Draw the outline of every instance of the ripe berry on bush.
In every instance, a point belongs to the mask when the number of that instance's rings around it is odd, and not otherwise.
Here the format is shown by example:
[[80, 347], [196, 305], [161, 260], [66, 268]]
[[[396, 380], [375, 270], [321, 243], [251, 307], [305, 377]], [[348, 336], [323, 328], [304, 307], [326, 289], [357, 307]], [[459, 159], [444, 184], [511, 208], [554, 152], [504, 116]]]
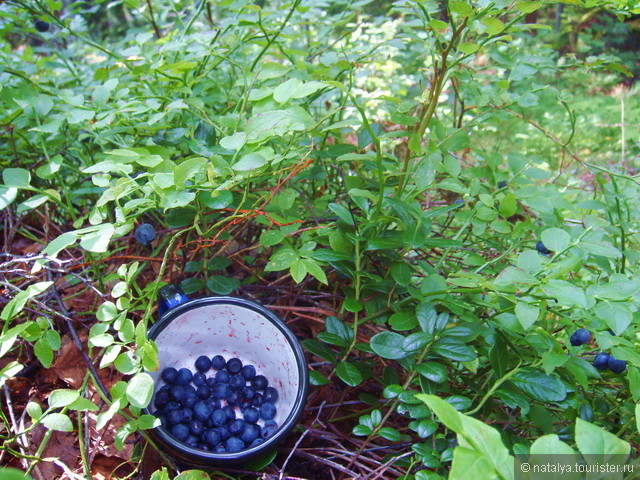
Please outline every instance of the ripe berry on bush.
[[553, 252], [547, 249], [543, 242], [542, 241], [538, 241], [536, 244], [536, 248], [538, 252], [544, 255], [552, 254]]
[[612, 372], [617, 374], [622, 373], [626, 369], [627, 363], [626, 361], [621, 360], [617, 359], [613, 356], [609, 356], [608, 363], [608, 367]]
[[587, 329], [581, 328], [576, 331], [572, 334], [570, 338], [570, 342], [572, 346], [580, 346], [589, 342], [591, 338], [591, 333]]
[[47, 32], [50, 30], [50, 24], [47, 22], [40, 20], [36, 20], [35, 25], [35, 27], [37, 31], [42, 33]]
[[594, 367], [599, 370], [602, 371], [608, 368], [608, 363], [610, 356], [609, 354], [602, 352], [597, 355], [596, 356], [593, 362]]
[[135, 237], [138, 242], [143, 245], [149, 247], [155, 238], [156, 234], [154, 227], [148, 223], [143, 223], [137, 227], [135, 231]]

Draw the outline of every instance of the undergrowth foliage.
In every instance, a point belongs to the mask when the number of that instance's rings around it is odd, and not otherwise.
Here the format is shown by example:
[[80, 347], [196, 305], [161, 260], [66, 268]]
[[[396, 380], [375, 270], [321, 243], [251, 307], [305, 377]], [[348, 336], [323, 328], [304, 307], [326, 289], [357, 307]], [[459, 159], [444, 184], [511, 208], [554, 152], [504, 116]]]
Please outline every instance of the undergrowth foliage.
[[[3, 222], [1, 386], [35, 364], [50, 369], [65, 332], [84, 353], [89, 368], [79, 387], [57, 389], [24, 405], [26, 424], [18, 425], [3, 411], [2, 449], [34, 476], [47, 442], [31, 451], [25, 440], [38, 427], [81, 435], [91, 412], [99, 432], [115, 418], [123, 419], [113, 442], [121, 450], [135, 433], [157, 426], [158, 420], [140, 412], [152, 399], [154, 383], [146, 371], [158, 370], [157, 348], [145, 335], [154, 318], [157, 290], [177, 281], [189, 295], [234, 294], [259, 296], [262, 291], [288, 285], [301, 315], [314, 325], [300, 330], [311, 362], [312, 401], [329, 391], [358, 401], [341, 422], [353, 437], [351, 456], [341, 464], [342, 474], [407, 479], [467, 478], [472, 467], [478, 478], [513, 478], [513, 455], [531, 453], [628, 453], [638, 440], [636, 403], [640, 400], [638, 221], [637, 144], [623, 134], [620, 153], [594, 138], [593, 122], [604, 121], [616, 105], [585, 113], [583, 74], [613, 86], [631, 73], [614, 57], [559, 56], [544, 39], [553, 32], [555, 3], [546, 1], [236, 2], [141, 1], [66, 5], [54, 0], [10, 0], [0, 4], [0, 31], [7, 41], [0, 50], [0, 108], [2, 180], [0, 195]], [[623, 373], [596, 370], [591, 361], [602, 350], [628, 363]], [[607, 2], [607, 19], [640, 13], [627, 1]], [[385, 449], [378, 470], [368, 471], [358, 459], [375, 446]], [[135, 245], [134, 229], [145, 222], [155, 226], [157, 234], [147, 245]], [[568, 339], [580, 327], [593, 333], [589, 343], [573, 347]], [[91, 294], [86, 311], [67, 310], [64, 301]], [[106, 387], [97, 370], [115, 372], [119, 380]], [[81, 445], [81, 466], [88, 475], [92, 467]], [[326, 294], [326, 300], [305, 302], [312, 292]], [[323, 408], [306, 426], [318, 428]], [[156, 480], [170, 478], [164, 468], [152, 474]], [[587, 9], [595, 2], [573, 2]]]

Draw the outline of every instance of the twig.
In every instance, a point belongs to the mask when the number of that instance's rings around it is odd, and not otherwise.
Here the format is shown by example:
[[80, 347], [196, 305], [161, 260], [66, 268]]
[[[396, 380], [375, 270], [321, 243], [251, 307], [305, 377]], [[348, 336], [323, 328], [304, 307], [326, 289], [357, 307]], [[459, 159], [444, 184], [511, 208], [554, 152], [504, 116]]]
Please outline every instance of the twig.
[[372, 472], [368, 474], [363, 477], [358, 477], [358, 480], [369, 480], [367, 479], [375, 480], [381, 476], [393, 463], [400, 459], [414, 454], [414, 452], [410, 451], [392, 458]]
[[49, 280], [53, 282], [50, 288], [55, 299], [60, 309], [65, 316], [65, 322], [74, 343], [84, 360], [96, 384], [100, 389], [105, 397], [110, 401], [111, 401], [110, 393], [101, 380], [95, 367], [92, 361], [84, 349], [84, 347], [73, 325], [70, 312], [66, 308], [58, 291], [55, 285], [55, 279], [52, 272], [49, 269], [47, 272]]
[[[278, 480], [283, 480], [284, 472], [288, 463], [304, 438], [308, 435], [311, 430], [307, 429], [302, 433], [300, 437], [295, 444], [293, 448], [283, 463], [280, 469], [279, 473]], [[318, 412], [314, 420], [311, 424], [311, 429], [314, 424], [318, 422], [320, 416], [323, 408], [326, 402], [324, 400], [319, 407]]]
[[[6, 384], [2, 386], [5, 394], [6, 402], [10, 420], [12, 424], [12, 428], [16, 436], [16, 440], [21, 451], [23, 455], [28, 451], [28, 446], [25, 439], [20, 435], [19, 429], [16, 420], [10, 396], [9, 390]], [[25, 470], [30, 466], [25, 458], [20, 458], [21, 462]]]

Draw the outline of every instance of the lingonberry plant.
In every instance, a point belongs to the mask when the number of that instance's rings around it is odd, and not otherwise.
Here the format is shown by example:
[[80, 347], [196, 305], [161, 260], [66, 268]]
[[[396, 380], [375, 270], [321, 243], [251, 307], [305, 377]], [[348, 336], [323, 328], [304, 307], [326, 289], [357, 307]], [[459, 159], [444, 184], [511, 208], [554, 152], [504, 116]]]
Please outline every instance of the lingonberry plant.
[[[65, 473], [97, 476], [96, 454], [112, 444], [123, 452], [109, 473], [127, 479], [138, 472], [142, 456], [159, 455], [166, 466], [148, 474], [155, 480], [167, 479], [179, 466], [144, 435], [161, 421], [141, 411], [152, 402], [159, 353], [146, 331], [171, 296], [238, 295], [259, 299], [284, 317], [307, 349], [313, 387], [301, 429], [280, 451], [242, 468], [310, 477], [433, 479], [444, 478], [513, 478], [516, 455], [615, 453], [623, 460], [637, 444], [640, 359], [636, 334], [640, 296], [638, 232], [638, 140], [627, 126], [639, 123], [640, 110], [624, 100], [636, 94], [632, 67], [610, 54], [584, 56], [583, 42], [600, 26], [630, 33], [639, 8], [626, 1], [592, 2], [431, 0], [383, 1], [213, 1], [157, 0], [63, 4], [55, 0], [6, 0], [0, 8], [0, 114], [1, 210], [2, 215], [0, 377], [6, 400], [1, 417], [2, 458], [37, 479]], [[161, 377], [172, 386], [157, 397], [190, 410], [209, 398], [228, 398], [230, 391], [259, 396], [238, 424], [221, 408], [195, 419], [162, 417], [177, 438], [214, 449], [226, 442], [216, 429], [228, 423], [235, 433], [223, 448], [235, 452], [278, 427], [269, 423], [278, 394], [249, 366], [217, 356], [197, 360], [196, 372], [165, 369]], [[58, 439], [73, 438], [78, 457], [52, 460]], [[184, 471], [176, 479], [206, 478], [206, 472]], [[218, 470], [215, 474], [234, 479], [238, 472]], [[218, 371], [211, 381], [202, 373], [212, 367]], [[260, 432], [246, 426], [265, 419]], [[556, 46], [568, 34], [568, 48]]]

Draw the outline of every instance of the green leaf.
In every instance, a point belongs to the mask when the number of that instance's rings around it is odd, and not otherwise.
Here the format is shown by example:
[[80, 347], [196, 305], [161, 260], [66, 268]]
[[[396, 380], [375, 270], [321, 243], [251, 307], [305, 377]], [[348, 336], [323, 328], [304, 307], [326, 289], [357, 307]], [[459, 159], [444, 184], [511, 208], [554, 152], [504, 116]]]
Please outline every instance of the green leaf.
[[540, 8], [544, 3], [540, 1], [531, 1], [517, 1], [515, 5], [518, 10], [522, 13], [527, 14], [531, 13]]
[[15, 361], [11, 361], [0, 370], [0, 388], [4, 385], [8, 379], [12, 378], [24, 368], [21, 364]]
[[448, 374], [445, 366], [436, 362], [431, 361], [420, 364], [418, 364], [415, 368], [420, 374], [429, 380], [436, 383], [442, 383], [446, 381], [448, 377]]
[[487, 28], [487, 33], [492, 36], [501, 33], [505, 29], [505, 25], [500, 19], [493, 17], [487, 16], [483, 18], [482, 17], [481, 21]]
[[207, 278], [206, 284], [209, 289], [213, 292], [222, 295], [228, 295], [239, 287], [240, 283], [238, 279], [228, 277], [220, 275], [213, 275]]
[[25, 188], [30, 188], [30, 183], [31, 177], [29, 171], [22, 168], [4, 168], [2, 174], [3, 178], [3, 182], [6, 187]]
[[303, 281], [307, 274], [307, 270], [305, 265], [302, 260], [298, 258], [294, 260], [291, 264], [290, 269], [291, 276], [295, 283], [298, 284]]
[[354, 387], [358, 385], [363, 381], [362, 376], [359, 370], [352, 364], [348, 362], [340, 362], [336, 368], [336, 373], [340, 379], [350, 386]]
[[0, 467], [0, 476], [4, 480], [33, 480], [32, 477], [19, 470], [13, 468], [5, 467]]
[[554, 252], [559, 252], [565, 250], [569, 245], [570, 241], [570, 237], [568, 233], [561, 229], [557, 228], [551, 228], [542, 232], [541, 239], [544, 244], [546, 248]]
[[463, 42], [459, 44], [458, 44], [456, 48], [463, 53], [467, 55], [470, 55], [474, 53], [479, 50], [480, 46], [476, 43], [470, 42]]
[[568, 282], [561, 280], [551, 279], [546, 285], [542, 285], [542, 290], [548, 297], [555, 298], [561, 306], [572, 307], [577, 306], [586, 308], [588, 305], [584, 291], [580, 288]]
[[520, 288], [520, 285], [535, 285], [540, 283], [536, 278], [522, 270], [512, 266], [508, 267], [498, 275], [494, 281], [495, 287], [500, 291], [514, 291]]
[[60, 413], [50, 413], [41, 418], [41, 422], [47, 429], [65, 432], [73, 432], [73, 427], [72, 423], [70, 419], [67, 415]]
[[540, 308], [521, 302], [517, 302], [515, 309], [515, 313], [518, 320], [522, 326], [525, 331], [529, 329], [535, 322], [538, 318], [540, 314]]
[[316, 371], [310, 371], [309, 373], [309, 377], [311, 385], [318, 386], [320, 386], [325, 385], [329, 383], [329, 380], [323, 375], [320, 372]]
[[501, 201], [499, 207], [499, 211], [502, 216], [506, 218], [510, 217], [516, 213], [517, 207], [517, 203], [515, 195], [512, 193], [508, 193]]
[[432, 345], [431, 350], [432, 352], [452, 361], [458, 361], [462, 362], [474, 360], [477, 356], [475, 352], [472, 348], [456, 339], [454, 338], [446, 337], [438, 340]]
[[174, 170], [174, 180], [176, 188], [183, 188], [186, 186], [186, 182], [193, 180], [198, 173], [204, 174], [207, 164], [209, 163], [207, 159], [203, 158], [194, 158], [181, 162]]
[[633, 313], [627, 305], [623, 303], [600, 301], [595, 306], [594, 310], [598, 318], [603, 319], [616, 335], [621, 335], [631, 323], [633, 318]]
[[232, 135], [224, 137], [220, 140], [220, 145], [228, 150], [232, 150], [236, 151], [240, 149], [245, 143], [246, 137], [246, 132], [237, 132]]
[[398, 442], [402, 440], [402, 436], [395, 428], [389, 427], [382, 427], [378, 432], [379, 435], [384, 438], [390, 441], [394, 442]]
[[372, 337], [370, 341], [370, 345], [374, 352], [383, 358], [390, 359], [401, 359], [409, 355], [402, 349], [405, 337], [399, 334], [392, 332], [381, 332]]
[[265, 165], [269, 160], [259, 152], [253, 152], [245, 155], [237, 162], [231, 167], [237, 171], [248, 171], [256, 169]]
[[582, 455], [594, 455], [603, 456], [605, 461], [609, 457], [613, 455], [618, 455], [626, 457], [630, 454], [630, 444], [614, 435], [591, 423], [585, 421], [579, 418], [576, 418], [575, 436], [577, 445]]
[[35, 342], [34, 347], [34, 353], [38, 359], [45, 368], [49, 368], [52, 364], [54, 359], [54, 355], [53, 350], [47, 341], [41, 338]]
[[282, 231], [278, 230], [267, 230], [263, 231], [260, 237], [260, 243], [265, 246], [271, 246], [279, 244], [285, 239], [285, 235]]
[[210, 476], [205, 472], [201, 470], [187, 470], [182, 472], [173, 479], [176, 480], [210, 480]]
[[353, 338], [353, 330], [351, 329], [337, 318], [334, 316], [330, 316], [325, 319], [326, 331], [339, 336], [348, 343], [352, 342]]
[[265, 268], [265, 271], [278, 271], [286, 269], [290, 267], [293, 261], [299, 258], [297, 252], [290, 247], [287, 246], [282, 248], [273, 254], [270, 259]]
[[18, 189], [14, 187], [8, 188], [0, 187], [0, 210], [4, 209], [12, 203], [15, 199], [17, 197]]
[[[85, 233], [81, 234], [81, 239], [80, 243], [81, 247], [88, 251], [98, 253], [102, 253], [107, 251], [111, 239], [115, 231], [115, 227], [111, 223], [107, 223], [94, 227], [90, 227], [84, 230]], [[75, 233], [80, 233], [84, 231], [78, 231]]]
[[59, 389], [51, 392], [48, 401], [50, 408], [59, 408], [64, 407], [69, 405], [79, 398], [80, 394], [77, 390], [63, 389]]
[[128, 383], [126, 391], [126, 397], [132, 405], [141, 408], [143, 408], [147, 406], [151, 400], [154, 390], [154, 382], [151, 376], [146, 373], [142, 372], [135, 375]]
[[524, 368], [511, 377], [511, 382], [527, 395], [534, 399], [544, 403], [551, 402], [561, 402], [566, 398], [567, 394], [564, 384], [556, 377], [548, 375], [537, 369], [531, 368]]
[[469, 472], [473, 470], [475, 478], [513, 478], [513, 471], [514, 459], [509, 454], [507, 449], [503, 444], [500, 432], [478, 420], [457, 412], [454, 407], [439, 397], [432, 395], [419, 394], [415, 396], [428, 405], [445, 425], [448, 428], [458, 434], [459, 445], [454, 451], [454, 457], [449, 479], [464, 479], [469, 478]]
[[594, 255], [602, 256], [608, 258], [622, 258], [622, 253], [615, 247], [607, 242], [599, 242], [581, 241], [579, 246], [587, 252]]
[[307, 258], [301, 260], [302, 261], [309, 274], [310, 274], [315, 278], [322, 284], [327, 285], [328, 281], [324, 272], [322, 268], [314, 261]]

